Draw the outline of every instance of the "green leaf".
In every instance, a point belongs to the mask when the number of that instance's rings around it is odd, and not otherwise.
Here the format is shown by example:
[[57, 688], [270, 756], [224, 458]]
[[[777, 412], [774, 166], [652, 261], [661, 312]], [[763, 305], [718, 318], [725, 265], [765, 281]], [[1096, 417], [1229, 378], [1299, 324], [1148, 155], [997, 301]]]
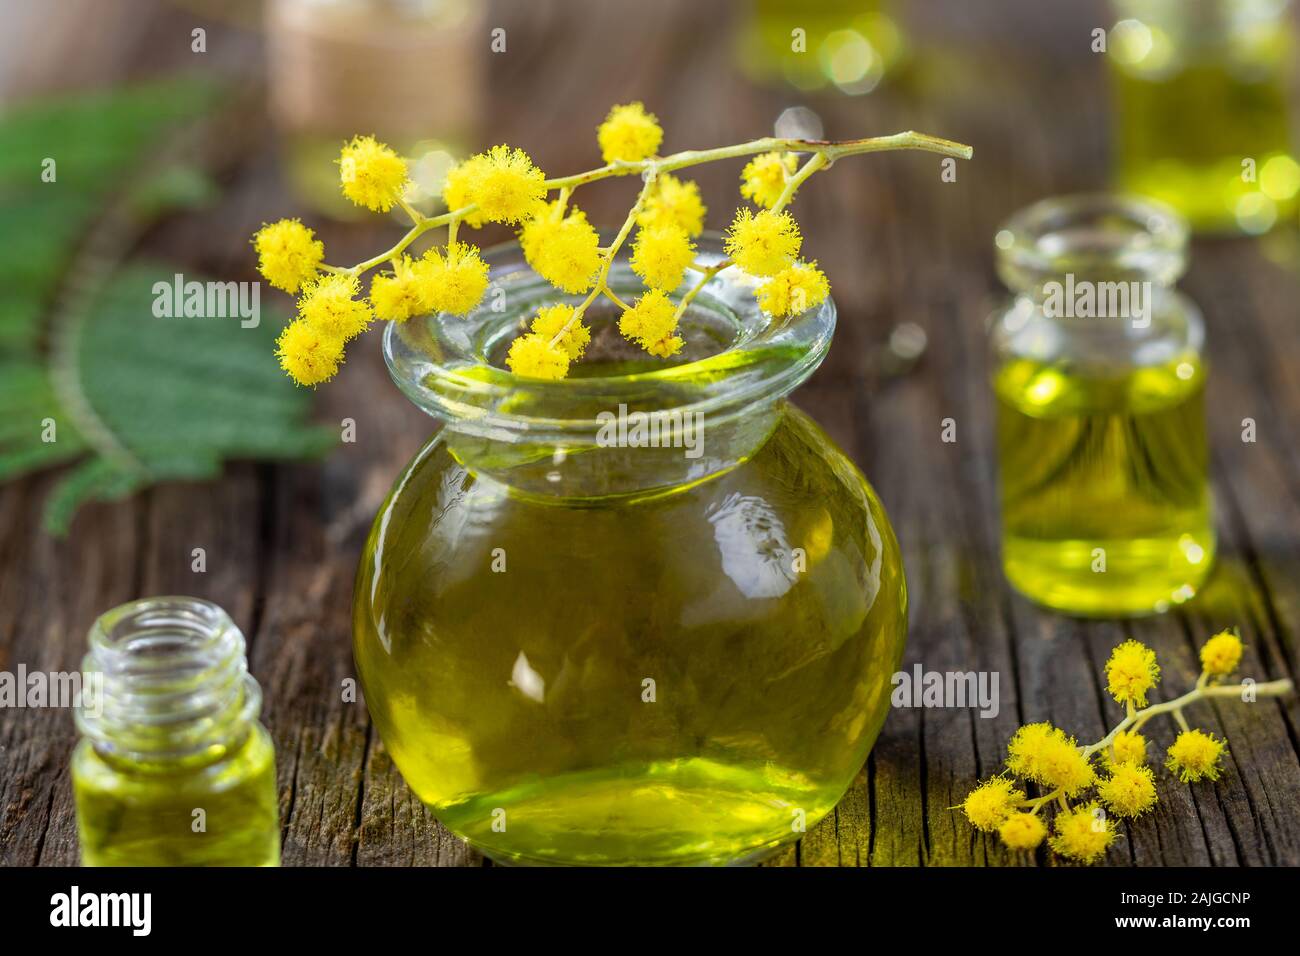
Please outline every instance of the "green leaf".
[[[84, 228], [100, 213], [108, 198], [148, 164], [151, 152], [180, 121], [198, 119], [219, 103], [219, 89], [208, 81], [185, 79], [165, 81], [113, 92], [31, 101], [0, 120], [0, 259], [0, 350], [36, 350], [39, 341], [42, 319]], [[150, 212], [162, 211], [156, 200]], [[153, 176], [138, 180], [147, 184]]]
[[[44, 525], [54, 533], [65, 533], [80, 505], [92, 499], [115, 500], [161, 480], [200, 480], [219, 475], [223, 462], [233, 458], [279, 459], [320, 454], [337, 441], [334, 431], [306, 425], [311, 395], [288, 382], [273, 357], [274, 338], [285, 316], [266, 308], [255, 327], [243, 328], [240, 318], [161, 318], [154, 315], [155, 283], [171, 284], [179, 267], [164, 262], [134, 262], [101, 276], [95, 267], [75, 275], [78, 246], [89, 224], [116, 215], [130, 220], [122, 232], [172, 210], [211, 203], [216, 190], [206, 171], [171, 156], [160, 166], [154, 154], [178, 121], [199, 117], [216, 102], [212, 86], [185, 81], [32, 106], [0, 120], [0, 345], [0, 480], [59, 465], [73, 465], [54, 486], [45, 504]], [[44, 159], [56, 160], [55, 182], [41, 180]], [[185, 272], [186, 283], [207, 278]]]
[[[92, 499], [112, 500], [159, 481], [207, 479], [219, 475], [223, 461], [235, 458], [278, 459], [320, 455], [336, 443], [334, 430], [305, 425], [312, 393], [292, 387], [274, 360], [274, 338], [285, 316], [262, 314], [256, 326], [244, 328], [240, 318], [159, 317], [154, 314], [154, 283], [171, 283], [175, 268], [164, 263], [133, 262], [119, 271], [102, 290], [89, 318], [72, 326], [72, 342], [46, 377], [57, 389], [15, 388], [9, 402], [39, 411], [53, 400], [61, 455], [66, 436], [72, 447], [91, 455], [57, 485], [46, 505], [45, 524], [53, 533], [65, 533], [78, 505]], [[13, 445], [33, 455], [33, 441]], [[5, 455], [0, 452], [0, 477], [5, 471]]]

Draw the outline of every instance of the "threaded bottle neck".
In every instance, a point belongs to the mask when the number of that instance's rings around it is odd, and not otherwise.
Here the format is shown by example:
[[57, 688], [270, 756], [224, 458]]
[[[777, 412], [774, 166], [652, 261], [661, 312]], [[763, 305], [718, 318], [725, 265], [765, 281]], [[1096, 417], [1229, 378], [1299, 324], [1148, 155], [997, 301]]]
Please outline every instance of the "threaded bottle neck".
[[103, 757], [145, 765], [205, 764], [215, 762], [242, 744], [261, 711], [261, 689], [247, 670], [245, 637], [223, 609], [209, 602], [189, 597], [160, 597], [130, 602], [101, 615], [89, 632], [90, 649], [82, 664], [87, 675], [102, 675], [88, 684], [101, 689], [76, 715], [78, 727]]

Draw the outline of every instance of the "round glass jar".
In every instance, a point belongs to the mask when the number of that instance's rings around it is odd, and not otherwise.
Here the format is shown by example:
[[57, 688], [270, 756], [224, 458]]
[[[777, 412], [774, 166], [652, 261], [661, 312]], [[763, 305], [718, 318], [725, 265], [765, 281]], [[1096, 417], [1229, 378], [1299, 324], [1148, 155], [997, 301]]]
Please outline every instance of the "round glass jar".
[[1015, 214], [995, 236], [998, 273], [1014, 295], [993, 320], [991, 374], [996, 398], [1004, 570], [1012, 585], [1032, 600], [1061, 611], [1088, 616], [1156, 614], [1191, 598], [1209, 573], [1215, 551], [1204, 404], [1204, 326], [1198, 308], [1173, 287], [1187, 266], [1187, 225], [1170, 208], [1150, 200], [1098, 194], [1046, 199]]
[[[566, 300], [526, 266], [514, 245], [490, 251], [494, 283], [483, 306], [465, 318], [437, 315], [388, 327], [384, 353], [398, 386], [442, 425], [402, 474], [376, 518], [358, 570], [354, 602], [354, 652], [370, 714], [407, 783], [449, 829], [498, 861], [563, 864], [724, 864], [754, 858], [798, 837], [834, 807], [856, 775], [883, 723], [906, 632], [905, 582], [898, 546], [881, 504], [856, 468], [813, 422], [784, 400], [819, 364], [829, 347], [836, 313], [831, 303], [775, 324], [753, 306], [753, 279], [730, 269], [711, 281], [683, 318], [684, 351], [671, 361], [649, 358], [618, 336], [614, 311], [588, 310], [594, 341], [565, 381], [518, 378], [500, 367], [507, 347], [539, 305]], [[641, 281], [619, 260], [610, 274], [610, 287], [625, 300], [636, 295]], [[721, 260], [716, 241], [704, 241], [705, 259]]]

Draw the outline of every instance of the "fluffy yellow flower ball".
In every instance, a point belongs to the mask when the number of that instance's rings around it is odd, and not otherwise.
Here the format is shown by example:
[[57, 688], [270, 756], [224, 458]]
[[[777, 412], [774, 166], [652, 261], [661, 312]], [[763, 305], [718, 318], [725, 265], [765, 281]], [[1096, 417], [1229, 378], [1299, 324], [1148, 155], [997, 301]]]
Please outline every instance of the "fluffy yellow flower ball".
[[431, 311], [464, 316], [481, 302], [487, 290], [489, 278], [489, 265], [481, 259], [479, 248], [456, 241], [443, 250], [432, 248], [425, 253], [428, 282], [428, 303]]
[[546, 196], [545, 175], [523, 150], [498, 144], [485, 153], [477, 154], [449, 171], [444, 185], [443, 196], [449, 210], [455, 211], [476, 204], [477, 210], [465, 217], [465, 223], [477, 227], [486, 222], [519, 223], [537, 214]]
[[679, 351], [685, 342], [674, 334], [676, 329], [676, 306], [662, 290], [651, 290], [639, 298], [630, 309], [623, 312], [619, 324], [620, 332], [627, 338], [637, 343], [652, 355], [667, 358]]
[[1047, 723], [1038, 723], [1021, 727], [1013, 736], [1008, 746], [1007, 766], [1014, 773], [1054, 789], [1060, 788], [1068, 796], [1072, 796], [1091, 786], [1096, 776], [1090, 761], [1083, 756], [1073, 738]]
[[1167, 768], [1176, 774], [1184, 783], [1196, 782], [1202, 779], [1217, 780], [1222, 772], [1221, 759], [1226, 750], [1225, 743], [1199, 730], [1189, 730], [1181, 733], [1167, 751]]
[[376, 274], [371, 280], [370, 301], [376, 317], [380, 319], [402, 322], [415, 315], [431, 312], [428, 263], [414, 260], [404, 255], [393, 263], [393, 272]]
[[1116, 836], [1114, 825], [1094, 802], [1072, 811], [1059, 813], [1054, 820], [1055, 834], [1048, 843], [1052, 849], [1062, 856], [1085, 863], [1093, 863], [1101, 859]]
[[598, 142], [605, 162], [625, 161], [632, 162], [643, 160], [654, 155], [663, 139], [663, 131], [654, 115], [646, 111], [641, 102], [614, 106], [598, 129]]
[[314, 277], [324, 257], [323, 243], [315, 239], [313, 231], [296, 219], [283, 219], [271, 224], [265, 224], [251, 239], [259, 258], [258, 270], [272, 286], [290, 293], [296, 293], [303, 284]]
[[637, 217], [637, 224], [643, 228], [654, 228], [658, 226], [676, 226], [692, 237], [697, 237], [702, 233], [707, 210], [702, 201], [698, 185], [692, 181], [679, 179], [669, 173], [662, 173], [656, 179]]
[[727, 254], [741, 269], [755, 276], [767, 277], [776, 275], [792, 265], [800, 250], [802, 240], [797, 223], [788, 212], [764, 210], [755, 214], [747, 208], [739, 210], [725, 237], [724, 247]]
[[[559, 335], [576, 311], [572, 306], [565, 304], [559, 304], [540, 308], [530, 325], [531, 332], [550, 340]], [[578, 319], [569, 327], [555, 344], [566, 351], [571, 360], [577, 360], [583, 355], [591, 339], [590, 329]]]
[[1224, 677], [1236, 670], [1243, 654], [1243, 645], [1241, 639], [1231, 631], [1225, 630], [1211, 637], [1200, 650], [1200, 659], [1204, 672], [1212, 677]]
[[974, 828], [985, 831], [996, 831], [1015, 811], [1018, 803], [1024, 800], [1025, 794], [1014, 787], [1013, 782], [1006, 777], [993, 777], [970, 792], [962, 804], [963, 811]]
[[551, 336], [535, 333], [529, 333], [515, 339], [510, 348], [505, 362], [514, 374], [526, 377], [545, 379], [563, 379], [567, 373], [570, 362], [570, 353], [560, 346], [551, 344]]
[[1046, 826], [1036, 814], [1019, 812], [1011, 815], [998, 827], [998, 834], [1004, 844], [1012, 850], [1032, 850], [1040, 845], [1047, 834]]
[[389, 147], [376, 141], [372, 136], [358, 136], [344, 146], [339, 161], [342, 192], [351, 202], [378, 212], [387, 212], [402, 196], [408, 184], [408, 170], [405, 161]]
[[829, 284], [824, 274], [817, 268], [816, 263], [803, 263], [799, 262], [780, 272], [759, 286], [755, 293], [761, 309], [771, 315], [779, 317], [800, 314], [823, 303], [829, 294]]
[[634, 241], [629, 263], [633, 271], [643, 279], [650, 288], [672, 291], [681, 284], [686, 270], [694, 260], [695, 248], [686, 232], [674, 224], [640, 229]]
[[1132, 703], [1139, 707], [1147, 706], [1147, 693], [1159, 681], [1160, 671], [1154, 651], [1137, 641], [1129, 640], [1115, 647], [1105, 667], [1109, 692], [1120, 703]]
[[741, 192], [743, 196], [761, 207], [770, 208], [777, 203], [784, 191], [787, 176], [794, 173], [797, 168], [797, 159], [793, 153], [771, 152], [755, 156], [743, 169], [741, 175]]
[[345, 273], [328, 273], [306, 285], [297, 304], [299, 317], [323, 335], [344, 342], [359, 335], [366, 330], [373, 316], [369, 304], [355, 298], [359, 292], [359, 282], [356, 276]]
[[570, 294], [580, 294], [589, 290], [595, 281], [601, 265], [599, 233], [589, 224], [584, 212], [575, 208], [565, 217], [557, 201], [549, 205], [538, 215], [525, 223], [519, 234], [521, 248], [529, 265], [550, 284]]
[[1120, 817], [1135, 817], [1150, 810], [1158, 802], [1153, 773], [1149, 767], [1120, 764], [1113, 768], [1110, 776], [1100, 781], [1097, 787], [1097, 795], [1104, 804]]
[[1141, 734], [1135, 731], [1121, 731], [1114, 737], [1110, 748], [1106, 751], [1108, 764], [1113, 767], [1117, 765], [1127, 764], [1139, 766], [1146, 764], [1146, 740]]
[[278, 337], [276, 343], [276, 355], [282, 368], [299, 385], [312, 386], [329, 380], [336, 374], [344, 354], [343, 340], [322, 333], [305, 320], [299, 319], [288, 324]]

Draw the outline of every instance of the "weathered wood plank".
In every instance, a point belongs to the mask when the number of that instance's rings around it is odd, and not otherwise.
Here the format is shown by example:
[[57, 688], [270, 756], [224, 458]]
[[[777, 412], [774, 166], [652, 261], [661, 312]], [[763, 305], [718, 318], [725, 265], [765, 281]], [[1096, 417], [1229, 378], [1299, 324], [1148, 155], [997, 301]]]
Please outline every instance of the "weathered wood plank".
[[[0, 574], [0, 669], [14, 673], [21, 663], [29, 673], [78, 670], [85, 650], [87, 630], [102, 610], [125, 599], [134, 591], [134, 555], [138, 546], [138, 504], [89, 507], [69, 539], [55, 542], [39, 529], [40, 506], [54, 481], [48, 474], [11, 484], [1, 494], [7, 534], [3, 552], [4, 574]], [[69, 711], [58, 708], [32, 709], [0, 708], [0, 864], [75, 864], [77, 849], [68, 763], [76, 735]]]

